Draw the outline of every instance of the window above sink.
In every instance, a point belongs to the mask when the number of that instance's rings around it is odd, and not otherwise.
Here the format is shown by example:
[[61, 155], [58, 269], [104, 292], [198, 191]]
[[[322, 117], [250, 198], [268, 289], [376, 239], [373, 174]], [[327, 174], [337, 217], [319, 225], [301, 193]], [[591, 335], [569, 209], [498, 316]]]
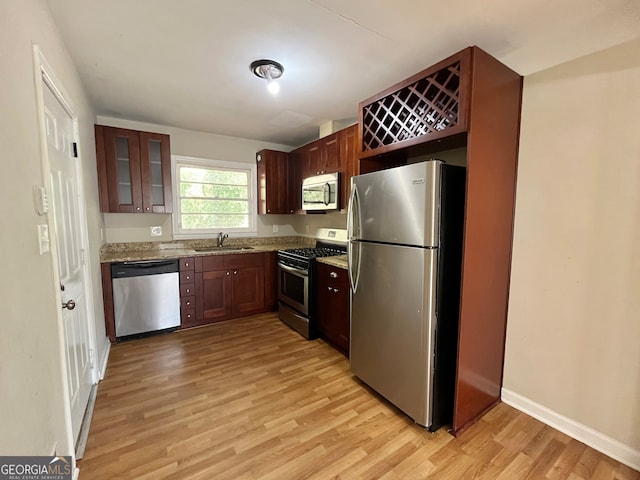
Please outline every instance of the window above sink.
[[[174, 186], [174, 206], [173, 225], [174, 239], [212, 238], [221, 230], [232, 235], [251, 236], [257, 234], [257, 216], [255, 196], [256, 186], [256, 165], [220, 161], [173, 155], [172, 159]], [[239, 250], [239, 247], [222, 247], [226, 250]], [[211, 251], [219, 251], [217, 247]]]

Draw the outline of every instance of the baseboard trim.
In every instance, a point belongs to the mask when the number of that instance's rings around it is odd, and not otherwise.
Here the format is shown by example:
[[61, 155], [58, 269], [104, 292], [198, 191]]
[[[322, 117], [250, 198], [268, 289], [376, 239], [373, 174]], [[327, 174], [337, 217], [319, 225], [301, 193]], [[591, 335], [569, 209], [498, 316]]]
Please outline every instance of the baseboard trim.
[[575, 421], [508, 389], [502, 388], [502, 401], [507, 404], [527, 414], [608, 456], [640, 472], [640, 452], [621, 442], [612, 438], [585, 425]]
[[105, 346], [103, 349], [103, 355], [100, 361], [99, 380], [103, 380], [105, 375], [109, 356], [111, 346], [111, 342], [110, 342], [108, 337], [105, 337]]

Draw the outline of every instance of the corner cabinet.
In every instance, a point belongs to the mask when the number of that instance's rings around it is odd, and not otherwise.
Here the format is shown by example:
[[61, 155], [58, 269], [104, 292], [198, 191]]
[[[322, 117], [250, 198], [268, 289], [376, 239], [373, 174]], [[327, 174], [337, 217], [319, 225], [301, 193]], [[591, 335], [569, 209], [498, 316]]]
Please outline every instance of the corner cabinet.
[[258, 204], [258, 214], [262, 215], [267, 214], [281, 214], [294, 213], [294, 208], [290, 205], [289, 184], [289, 161], [288, 154], [285, 152], [270, 150], [262, 150], [256, 154], [256, 159], [258, 182], [258, 190], [257, 194]]
[[509, 290], [522, 88], [522, 77], [476, 46], [464, 50], [360, 103], [359, 160], [358, 170], [362, 173], [391, 167], [398, 162], [456, 148], [465, 148], [467, 172], [458, 344], [452, 430], [454, 434], [461, 433], [500, 400]]
[[172, 193], [170, 147], [169, 135], [96, 125], [95, 132], [99, 187], [100, 206], [101, 212], [118, 213], [172, 213]]

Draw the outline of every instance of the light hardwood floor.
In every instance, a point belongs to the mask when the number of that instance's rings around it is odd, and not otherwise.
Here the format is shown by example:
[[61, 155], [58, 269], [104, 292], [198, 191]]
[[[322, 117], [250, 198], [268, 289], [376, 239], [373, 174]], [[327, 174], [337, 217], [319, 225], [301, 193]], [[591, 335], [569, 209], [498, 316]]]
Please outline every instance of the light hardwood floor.
[[79, 463], [81, 479], [265, 479], [284, 480], [315, 479], [459, 479], [640, 480], [640, 474], [502, 403], [457, 439], [442, 429], [431, 435], [351, 376], [347, 359], [319, 339], [309, 343], [270, 314], [217, 324], [212, 326], [113, 345], [105, 379], [100, 385], [85, 456]]

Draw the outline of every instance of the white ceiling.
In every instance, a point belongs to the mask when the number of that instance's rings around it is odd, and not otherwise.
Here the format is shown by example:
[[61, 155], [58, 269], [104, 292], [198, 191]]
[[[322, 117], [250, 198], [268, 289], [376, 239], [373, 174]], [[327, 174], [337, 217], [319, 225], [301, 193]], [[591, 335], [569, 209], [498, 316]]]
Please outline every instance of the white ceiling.
[[[358, 102], [468, 46], [477, 44], [523, 76], [640, 37], [640, 0], [628, 0], [298, 0], [46, 0], [97, 112], [102, 115], [298, 146], [318, 137], [318, 125], [330, 120], [356, 119]], [[249, 64], [260, 57], [276, 60], [284, 65], [280, 94], [273, 96], [267, 92], [266, 83], [250, 73]]]

